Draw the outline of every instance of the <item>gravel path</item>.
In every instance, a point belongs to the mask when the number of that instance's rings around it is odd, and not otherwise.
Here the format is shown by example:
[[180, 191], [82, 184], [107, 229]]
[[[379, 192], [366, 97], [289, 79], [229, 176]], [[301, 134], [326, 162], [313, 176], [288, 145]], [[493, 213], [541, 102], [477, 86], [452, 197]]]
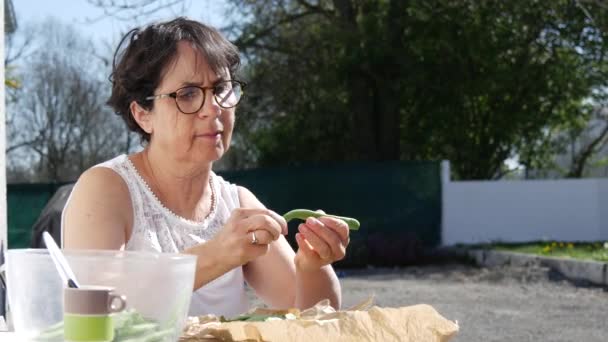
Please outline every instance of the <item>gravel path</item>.
[[385, 269], [351, 270], [340, 272], [343, 289], [343, 302], [346, 307], [361, 301], [373, 293], [377, 305], [397, 307], [423, 303], [432, 305], [444, 318], [459, 321], [460, 331], [452, 341], [458, 342], [471, 341], [599, 341], [608, 341], [608, 292], [600, 288], [575, 286], [544, 268], [520, 268], [510, 267], [490, 269], [454, 264], [454, 265]]

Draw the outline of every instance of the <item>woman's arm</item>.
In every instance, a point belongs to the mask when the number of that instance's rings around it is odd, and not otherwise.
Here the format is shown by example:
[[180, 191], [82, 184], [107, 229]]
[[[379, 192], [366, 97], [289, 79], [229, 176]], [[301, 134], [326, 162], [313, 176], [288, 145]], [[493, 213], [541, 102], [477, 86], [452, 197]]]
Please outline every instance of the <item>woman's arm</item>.
[[[339, 308], [341, 303], [341, 291], [339, 282], [331, 266], [324, 266], [315, 271], [305, 271], [294, 263], [295, 253], [284, 237], [282, 235], [278, 240], [271, 243], [268, 253], [250, 262], [244, 266], [245, 277], [249, 285], [255, 290], [257, 295], [268, 304], [275, 308], [287, 308], [292, 307], [307, 308], [327, 297], [335, 308]], [[241, 206], [245, 208], [264, 208], [263, 204], [246, 188], [239, 187], [239, 195]]]
[[[130, 195], [126, 185], [120, 176], [110, 169], [98, 167], [86, 171], [80, 178], [75, 186], [69, 202], [65, 209], [63, 237], [64, 249], [104, 249], [113, 250], [124, 249], [126, 243], [130, 237], [133, 223], [133, 211]], [[198, 258], [194, 289], [196, 289], [227, 272], [230, 268], [215, 258], [214, 244], [202, 244], [185, 251], [185, 253], [195, 254]]]
[[[133, 212], [131, 200], [128, 188], [120, 176], [110, 169], [100, 167], [90, 169], [83, 173], [75, 186], [69, 202], [65, 209], [63, 236], [63, 247], [67, 249], [103, 249], [114, 250], [123, 249], [130, 237], [133, 224]], [[218, 254], [214, 249], [214, 243], [206, 243], [194, 247], [184, 252], [194, 254], [198, 257], [194, 289], [198, 288], [227, 272], [231, 268], [215, 258]]]
[[[99, 167], [85, 171], [75, 186], [69, 202], [65, 209], [63, 236], [63, 246], [67, 249], [105, 249], [114, 250], [123, 249], [130, 237], [133, 224], [133, 212], [130, 194], [126, 185], [120, 176], [110, 169]], [[234, 268], [267, 252], [268, 244], [279, 237], [283, 228], [271, 215], [275, 215], [264, 209], [240, 209], [235, 211], [216, 238], [182, 252], [197, 256], [197, 261], [194, 288], [196, 290]], [[260, 243], [256, 246], [250, 243], [251, 230], [255, 230]]]

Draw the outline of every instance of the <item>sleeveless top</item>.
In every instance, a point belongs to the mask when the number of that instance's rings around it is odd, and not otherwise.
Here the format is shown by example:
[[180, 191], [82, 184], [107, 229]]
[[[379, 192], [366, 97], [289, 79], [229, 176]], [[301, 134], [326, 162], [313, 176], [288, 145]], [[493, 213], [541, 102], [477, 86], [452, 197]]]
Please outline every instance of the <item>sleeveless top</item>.
[[[233, 209], [240, 207], [237, 186], [228, 182], [213, 172], [210, 175], [210, 184], [214, 201], [211, 212], [202, 222], [193, 221], [177, 215], [168, 209], [162, 204], [151, 190], [127, 156], [123, 154], [115, 158], [95, 166], [109, 168], [121, 176], [128, 188], [130, 194], [133, 210], [133, 224], [131, 237], [125, 246], [125, 250], [176, 253], [212, 239], [228, 219]], [[244, 277], [242, 267], [237, 267], [202, 287], [193, 293], [190, 306], [189, 315], [194, 316], [208, 314], [223, 315], [227, 317], [232, 317], [247, 311], [249, 306], [245, 291]], [[66, 206], [69, 202], [69, 197]]]

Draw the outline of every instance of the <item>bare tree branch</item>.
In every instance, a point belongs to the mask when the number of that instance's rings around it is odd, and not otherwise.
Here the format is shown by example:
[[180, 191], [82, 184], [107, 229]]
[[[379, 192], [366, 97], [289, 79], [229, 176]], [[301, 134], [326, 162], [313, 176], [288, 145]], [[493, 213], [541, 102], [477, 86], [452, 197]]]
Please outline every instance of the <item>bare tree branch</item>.
[[319, 1], [316, 5], [314, 5], [305, 0], [296, 0], [296, 2], [310, 11], [320, 13], [329, 16], [331, 15], [335, 12], [331, 9], [323, 8]]
[[107, 17], [112, 17], [121, 21], [136, 20], [154, 14], [164, 9], [171, 8], [176, 5], [183, 4], [185, 0], [151, 0], [129, 1], [125, 0], [121, 1], [111, 0], [87, 0], [88, 3], [103, 10], [103, 14], [96, 18], [88, 20], [91, 22], [95, 22]]
[[10, 35], [6, 36], [5, 53], [5, 60], [4, 62], [5, 66], [13, 64], [17, 60], [25, 58], [31, 51], [32, 47], [32, 43], [34, 39], [34, 32], [30, 30], [26, 29], [19, 37], [23, 37], [23, 41], [17, 46], [14, 35]]
[[[608, 120], [605, 119], [601, 122], [605, 125], [598, 135], [587, 144], [583, 146], [574, 158], [572, 164], [568, 173], [566, 177], [573, 178], [579, 178], [583, 176], [584, 171], [589, 159], [596, 153], [596, 151], [608, 142], [607, 138], [608, 136]], [[601, 113], [605, 109], [602, 108], [597, 110]]]
[[254, 42], [271, 33], [278, 27], [285, 24], [293, 22], [308, 16], [318, 14], [317, 12], [313, 11], [307, 11], [290, 15], [254, 33], [250, 34], [246, 37], [240, 37], [236, 40], [235, 44], [238, 46], [243, 48], [248, 47]]
[[577, 5], [582, 11], [589, 21], [595, 25], [595, 21], [591, 14], [585, 6], [583, 6], [580, 0], [575, 0], [575, 1]]
[[32, 140], [24, 141], [8, 147], [7, 149], [6, 147], [5, 153], [8, 154], [20, 148], [24, 147], [28, 147], [33, 146], [39, 143], [39, 140], [35, 139]]

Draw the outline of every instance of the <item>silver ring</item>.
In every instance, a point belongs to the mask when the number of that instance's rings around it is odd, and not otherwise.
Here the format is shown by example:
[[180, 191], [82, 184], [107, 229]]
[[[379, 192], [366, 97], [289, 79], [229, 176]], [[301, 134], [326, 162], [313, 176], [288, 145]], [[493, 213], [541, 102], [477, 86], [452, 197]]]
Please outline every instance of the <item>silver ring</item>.
[[255, 231], [250, 232], [252, 233], [252, 237], [251, 242], [252, 245], [257, 245], [259, 241], [258, 240], [255, 234]]

